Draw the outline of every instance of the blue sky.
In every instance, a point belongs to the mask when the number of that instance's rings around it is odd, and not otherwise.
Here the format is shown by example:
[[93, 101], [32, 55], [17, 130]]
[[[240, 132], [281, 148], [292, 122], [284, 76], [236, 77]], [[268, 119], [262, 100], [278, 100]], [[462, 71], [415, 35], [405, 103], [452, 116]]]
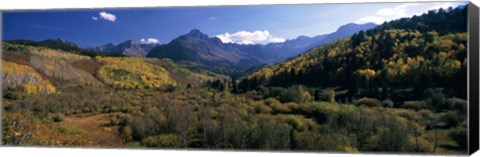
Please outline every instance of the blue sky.
[[445, 8], [449, 6], [456, 6], [467, 3], [463, 2], [430, 2], [426, 3], [374, 3], [352, 4], [327, 4], [305, 5], [270, 5], [248, 6], [222, 6], [200, 7], [174, 7], [131, 9], [100, 9], [33, 11], [12, 11], [3, 13], [3, 40], [15, 39], [42, 40], [56, 38], [61, 38], [75, 43], [82, 47], [96, 46], [107, 43], [118, 43], [129, 39], [140, 41], [158, 42], [164, 45], [180, 35], [188, 33], [191, 29], [196, 28], [212, 37], [217, 36], [225, 42], [231, 42], [247, 44], [278, 42], [295, 38], [301, 35], [314, 36], [333, 32], [340, 26], [351, 22], [358, 23], [374, 22], [379, 23], [403, 17], [408, 17], [425, 12], [432, 9]]

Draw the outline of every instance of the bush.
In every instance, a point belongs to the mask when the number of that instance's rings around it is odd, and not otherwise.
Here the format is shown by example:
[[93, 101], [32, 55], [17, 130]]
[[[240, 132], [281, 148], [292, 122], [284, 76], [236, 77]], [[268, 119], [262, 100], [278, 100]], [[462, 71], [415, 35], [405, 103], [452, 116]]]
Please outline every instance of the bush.
[[394, 102], [390, 99], [387, 99], [382, 101], [382, 106], [385, 107], [390, 107], [390, 108], [394, 106]]
[[287, 95], [287, 90], [285, 88], [277, 87], [272, 87], [270, 90], [270, 96], [273, 97], [274, 97], [284, 102], [288, 100], [285, 99], [286, 93]]
[[24, 98], [24, 94], [22, 92], [9, 90], [4, 90], [4, 92], [3, 96], [5, 99], [9, 99], [14, 100], [22, 99]]
[[291, 110], [295, 110], [293, 111], [298, 110], [299, 106], [299, 104], [294, 102], [290, 102], [288, 103], [282, 104], [287, 107]]
[[441, 121], [444, 125], [443, 126], [447, 128], [459, 126], [465, 119], [466, 117], [466, 115], [462, 114], [457, 111], [448, 111], [440, 117], [440, 123]]
[[359, 152], [357, 148], [349, 146], [344, 146], [346, 147], [342, 147], [338, 150], [344, 151], [348, 153], [358, 153]]
[[82, 109], [82, 113], [90, 113], [91, 112], [91, 108], [87, 107], [85, 107]]
[[292, 115], [289, 115], [285, 120], [285, 122], [291, 126], [293, 126], [291, 127], [297, 130], [300, 131], [306, 130], [305, 129], [303, 122], [298, 118]]
[[55, 113], [52, 117], [52, 120], [55, 122], [59, 122], [63, 121], [65, 117], [64, 114], [58, 113], [56, 115]]
[[287, 106], [283, 105], [281, 102], [274, 98], [269, 98], [265, 100], [264, 103], [273, 109], [274, 112], [279, 113], [290, 113], [291, 111], [291, 109]]
[[332, 89], [328, 89], [322, 90], [318, 89], [314, 91], [314, 99], [317, 101], [326, 101], [331, 103], [335, 103], [336, 102], [335, 100], [336, 92]]
[[271, 106], [274, 112], [279, 113], [289, 113], [293, 111], [287, 106], [282, 104], [281, 104], [275, 104]]
[[33, 124], [29, 121], [22, 115], [15, 113], [17, 114], [9, 114], [3, 115], [2, 120], [2, 145], [22, 145], [31, 144], [31, 140], [32, 132], [34, 128]]
[[435, 119], [434, 115], [432, 111], [427, 109], [422, 109], [418, 111], [418, 113], [420, 116], [421, 117], [418, 122], [419, 123], [424, 126], [428, 128], [432, 127], [432, 123]]
[[433, 112], [431, 110], [425, 109], [421, 109], [423, 110], [419, 110], [418, 112], [423, 119], [433, 119]]
[[375, 98], [371, 98], [366, 97], [362, 98], [354, 102], [355, 105], [359, 106], [364, 105], [370, 107], [382, 106], [381, 105], [381, 101]]
[[278, 105], [276, 104], [281, 104], [280, 101], [276, 100], [278, 99], [273, 98], [269, 98], [264, 101], [266, 105], [271, 106]]
[[464, 127], [459, 127], [454, 129], [449, 132], [449, 137], [453, 140], [457, 142], [460, 148], [465, 149], [467, 149], [467, 129]]
[[161, 134], [163, 135], [151, 136], [150, 136], [146, 138], [141, 141], [141, 145], [149, 147], [170, 147], [168, 148], [180, 147], [181, 145], [181, 141], [179, 137], [177, 135], [173, 134]]
[[295, 85], [288, 88], [286, 98], [287, 101], [302, 102], [307, 102], [312, 100], [312, 96], [310, 94], [306, 89], [305, 91], [305, 87], [301, 85]]
[[424, 101], [405, 101], [403, 104], [403, 108], [418, 110], [426, 108], [426, 105]]
[[133, 139], [132, 136], [133, 131], [131, 126], [127, 125], [128, 126], [121, 127], [121, 134], [124, 140], [127, 141], [127, 142], [132, 140]]
[[272, 110], [273, 109], [268, 106], [261, 104], [256, 104], [255, 107], [255, 111], [257, 114], [264, 113], [270, 113]]
[[260, 93], [265, 96], [269, 96], [270, 94], [270, 93], [269, 89], [264, 86], [259, 86], [258, 88], [257, 86], [257, 91]]
[[457, 110], [458, 111], [462, 113], [466, 114], [467, 108], [467, 101], [459, 98], [448, 98], [450, 99], [446, 99], [445, 104], [446, 107], [447, 105], [449, 109]]
[[327, 94], [326, 92], [328, 102], [333, 103], [335, 103], [335, 95], [336, 95], [334, 90], [329, 90], [328, 92], [327, 90]]
[[[419, 138], [418, 141], [418, 151], [421, 152], [430, 152], [432, 149], [432, 144], [431, 146], [430, 142], [423, 138]], [[414, 145], [415, 145], [415, 143], [411, 143]]]
[[446, 106], [445, 105], [445, 95], [440, 91], [432, 89], [427, 89], [425, 92], [426, 103], [435, 110], [438, 111], [443, 111], [449, 108]]

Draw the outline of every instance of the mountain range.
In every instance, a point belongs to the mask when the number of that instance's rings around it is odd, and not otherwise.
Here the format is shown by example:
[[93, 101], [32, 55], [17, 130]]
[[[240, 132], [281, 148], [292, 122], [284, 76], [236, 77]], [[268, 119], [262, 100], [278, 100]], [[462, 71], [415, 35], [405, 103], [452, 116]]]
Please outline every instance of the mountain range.
[[370, 29], [376, 26], [374, 23], [358, 24], [351, 23], [342, 26], [336, 31], [332, 33], [311, 37], [303, 36], [280, 43], [272, 43], [264, 45], [258, 44], [250, 45], [230, 43], [223, 43], [218, 37], [210, 37], [197, 29], [194, 29], [187, 34], [181, 36], [164, 45], [157, 46], [148, 53], [145, 57], [168, 58], [178, 62], [188, 63], [195, 66], [208, 66], [223, 67], [244, 70], [257, 66], [274, 63], [289, 58], [294, 57], [310, 49], [353, 34], [360, 31]]
[[140, 43], [133, 40], [128, 40], [116, 45], [110, 43], [95, 47], [96, 48], [88, 48], [90, 49], [99, 52], [106, 52], [128, 56], [138, 56], [143, 57], [147, 55], [149, 51], [153, 49], [154, 47], [158, 46], [158, 44], [150, 43]]
[[169, 58], [175, 61], [180, 62], [187, 63], [191, 65], [202, 66], [216, 66], [227, 67], [237, 69], [242, 69], [266, 63], [261, 59], [268, 59], [270, 60], [275, 57], [263, 51], [260, 45], [251, 45], [229, 44], [223, 43], [218, 37], [209, 37], [208, 35], [204, 34], [197, 29], [193, 29], [192, 31], [173, 40], [167, 44], [159, 46], [150, 51], [146, 57], [165, 58]]
[[275, 52], [283, 59], [294, 57], [311, 49], [315, 47], [323, 45], [328, 43], [345, 37], [350, 36], [360, 31], [374, 28], [377, 25], [373, 23], [360, 24], [350, 23], [339, 27], [335, 32], [328, 34], [319, 35], [312, 37], [304, 36], [300, 36], [294, 39], [288, 40], [282, 43], [271, 43], [264, 46], [265, 50], [271, 52]]

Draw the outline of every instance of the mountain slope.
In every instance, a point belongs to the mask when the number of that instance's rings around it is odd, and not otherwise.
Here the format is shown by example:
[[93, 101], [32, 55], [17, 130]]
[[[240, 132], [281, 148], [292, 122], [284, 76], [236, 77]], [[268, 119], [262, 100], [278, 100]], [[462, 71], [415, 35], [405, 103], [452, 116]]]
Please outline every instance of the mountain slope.
[[30, 94], [47, 94], [79, 87], [83, 87], [125, 89], [142, 89], [146, 88], [167, 89], [171, 87], [186, 86], [196, 86], [207, 80], [212, 80], [216, 77], [205, 72], [196, 72], [180, 66], [167, 59], [162, 59], [135, 57], [107, 57], [97, 56], [93, 58], [88, 56], [73, 53], [39, 46], [35, 46], [4, 42], [2, 45], [2, 68], [5, 73], [3, 76], [3, 88], [9, 90], [18, 91]]
[[427, 14], [410, 18], [405, 18], [386, 23], [367, 31], [362, 31], [353, 35], [316, 48], [296, 58], [261, 69], [242, 81], [239, 85], [246, 91], [254, 89], [259, 85], [286, 87], [297, 84], [323, 88], [336, 87], [347, 89], [350, 96], [367, 96], [385, 99], [388, 95], [379, 94], [391, 89], [414, 89], [415, 93], [410, 99], [422, 97], [426, 89], [436, 87], [444, 88], [450, 96], [465, 98], [466, 84], [460, 83], [466, 81], [466, 39], [466, 9], [457, 8], [448, 10], [431, 11]]
[[262, 50], [259, 47], [255, 46], [231, 44], [225, 44], [221, 42], [221, 40], [215, 37], [211, 38], [196, 29], [192, 30], [192, 31], [173, 40], [168, 44], [159, 46], [155, 48], [148, 53], [147, 57], [164, 58], [168, 58], [178, 62], [187, 64], [198, 67], [223, 67], [235, 69], [245, 69], [265, 63], [262, 59], [248, 53], [247, 50], [251, 50], [248, 52], [257, 52]]

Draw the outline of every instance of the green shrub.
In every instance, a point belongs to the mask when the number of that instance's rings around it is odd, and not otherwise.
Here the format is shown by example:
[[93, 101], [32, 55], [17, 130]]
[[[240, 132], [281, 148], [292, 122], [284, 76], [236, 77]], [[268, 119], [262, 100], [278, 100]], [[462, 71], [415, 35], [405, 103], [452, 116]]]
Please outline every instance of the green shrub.
[[287, 106], [283, 104], [275, 104], [271, 106], [274, 112], [279, 113], [289, 113], [293, 111]]
[[298, 110], [299, 106], [299, 104], [295, 102], [291, 102], [283, 104], [283, 105], [287, 107], [291, 110]]
[[303, 122], [297, 117], [293, 116], [294, 115], [289, 115], [285, 120], [285, 122], [289, 124], [293, 128], [299, 131], [301, 131], [305, 130]]
[[4, 90], [3, 98], [8, 99], [15, 100], [19, 99], [23, 99], [25, 96], [22, 92], [9, 90]]
[[161, 134], [163, 135], [151, 136], [150, 136], [146, 138], [141, 141], [141, 145], [149, 147], [170, 147], [168, 148], [176, 147], [180, 147], [181, 145], [181, 140], [177, 135], [173, 134]]
[[462, 114], [457, 111], [448, 111], [440, 117], [440, 122], [442, 122], [446, 128], [454, 127], [458, 126], [466, 119], [466, 115]]
[[362, 98], [354, 102], [355, 105], [359, 106], [364, 105], [370, 107], [382, 106], [381, 105], [381, 101], [375, 98], [371, 98], [366, 97]]
[[436, 111], [443, 111], [449, 108], [445, 104], [445, 95], [440, 91], [432, 89], [427, 89], [425, 92], [426, 103], [432, 108]]
[[122, 136], [125, 141], [127, 141], [127, 142], [132, 140], [133, 139], [132, 136], [133, 131], [131, 126], [127, 125], [128, 126], [121, 127], [121, 131], [120, 131]]
[[117, 112], [119, 111], [119, 107], [115, 105], [114, 106], [110, 106], [109, 111], [108, 109], [108, 113]]
[[333, 103], [335, 103], [335, 91], [333, 90], [328, 90], [327, 93], [326, 92], [328, 102]]
[[451, 139], [457, 142], [460, 148], [465, 149], [467, 148], [467, 140], [468, 142], [467, 135], [467, 129], [464, 127], [459, 127], [450, 131], [449, 134], [448, 134]]
[[418, 115], [419, 114], [421, 118], [419, 119], [419, 123], [427, 127], [431, 127], [432, 123], [433, 122], [435, 117], [434, 116], [433, 112], [430, 110], [426, 109], [422, 109], [418, 111]]
[[382, 106], [386, 107], [390, 107], [390, 108], [394, 106], [394, 102], [390, 99], [387, 99], [382, 101]]
[[90, 113], [91, 112], [91, 108], [87, 107], [85, 107], [82, 109], [82, 113]]
[[273, 109], [268, 106], [262, 104], [258, 104], [256, 105], [255, 106], [255, 111], [257, 114], [264, 113], [270, 113], [272, 110]]
[[287, 106], [283, 105], [281, 102], [274, 98], [269, 98], [265, 100], [264, 103], [273, 109], [274, 112], [279, 113], [287, 113], [291, 112], [291, 109]]
[[312, 97], [310, 93], [306, 90], [305, 91], [305, 87], [301, 85], [296, 85], [289, 87], [286, 94], [286, 100], [290, 102], [290, 101], [299, 102], [307, 102], [312, 100]]
[[287, 95], [287, 90], [285, 88], [277, 87], [272, 87], [270, 90], [270, 96], [273, 97], [277, 98], [278, 99], [283, 102], [284, 102], [288, 101], [285, 96]]
[[446, 105], [444, 106], [448, 106], [449, 110], [450, 109], [456, 110], [462, 113], [466, 113], [467, 109], [467, 101], [459, 98], [448, 98], [450, 99], [446, 99], [445, 103]]
[[269, 89], [264, 86], [259, 86], [258, 88], [257, 86], [257, 91], [260, 93], [265, 96], [269, 96], [270, 94], [270, 93]]
[[404, 102], [402, 107], [404, 108], [418, 110], [426, 108], [426, 105], [424, 101], [406, 101]]
[[269, 98], [264, 101], [266, 105], [271, 106], [279, 104], [281, 104], [280, 101], [279, 101], [276, 99], [271, 97]]

